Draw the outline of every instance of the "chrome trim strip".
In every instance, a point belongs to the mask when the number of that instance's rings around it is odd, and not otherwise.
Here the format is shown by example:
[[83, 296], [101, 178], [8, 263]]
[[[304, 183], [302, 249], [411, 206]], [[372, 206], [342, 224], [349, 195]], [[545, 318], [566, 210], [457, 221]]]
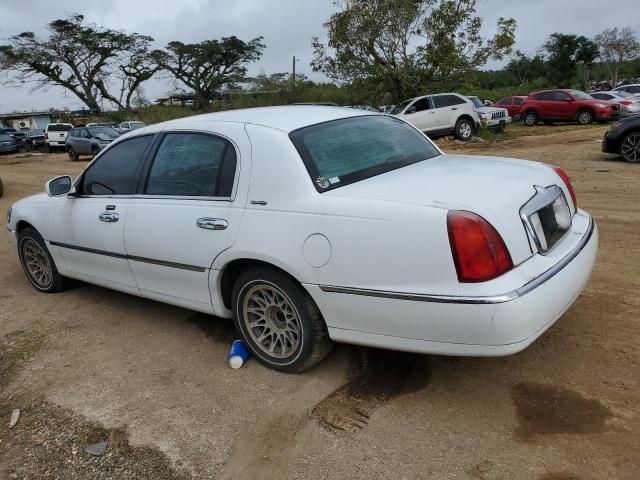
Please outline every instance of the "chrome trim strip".
[[490, 296], [454, 296], [410, 293], [394, 292], [378, 290], [326, 285], [319, 285], [320, 289], [325, 292], [393, 299], [437, 303], [480, 304], [495, 304], [508, 302], [523, 296], [544, 283], [557, 274], [573, 260], [587, 245], [593, 234], [595, 226], [594, 220], [590, 216], [588, 230], [575, 248], [559, 262], [534, 279], [519, 288], [503, 294]]
[[67, 244], [53, 241], [49, 241], [49, 244], [63, 248], [116, 258], [125, 259], [138, 262], [151, 264], [180, 269], [197, 272], [205, 272], [207, 268], [197, 266], [148, 258], [104, 251], [90, 248]]

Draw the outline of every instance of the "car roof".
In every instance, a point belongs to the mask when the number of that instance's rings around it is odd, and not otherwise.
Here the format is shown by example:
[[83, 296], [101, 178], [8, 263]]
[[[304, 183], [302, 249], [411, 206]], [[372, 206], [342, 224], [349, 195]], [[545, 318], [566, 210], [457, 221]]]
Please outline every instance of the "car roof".
[[288, 133], [303, 127], [338, 119], [361, 116], [382, 115], [374, 112], [349, 108], [311, 105], [299, 105], [295, 106], [284, 106], [251, 108], [204, 114], [188, 117], [173, 120], [145, 128], [146, 133], [168, 127], [180, 127], [182, 123], [203, 122], [228, 122], [254, 124], [280, 130]]

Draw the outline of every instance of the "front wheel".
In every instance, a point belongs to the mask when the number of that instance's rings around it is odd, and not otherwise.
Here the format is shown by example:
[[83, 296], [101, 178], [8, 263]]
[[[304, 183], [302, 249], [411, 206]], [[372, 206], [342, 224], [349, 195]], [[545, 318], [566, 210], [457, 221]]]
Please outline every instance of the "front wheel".
[[68, 152], [69, 157], [71, 161], [77, 161], [79, 158], [79, 154], [71, 147], [69, 147]]
[[455, 127], [455, 137], [462, 141], [467, 141], [471, 139], [473, 135], [474, 131], [474, 126], [473, 122], [468, 119], [463, 118], [457, 120]]
[[640, 132], [633, 132], [627, 135], [626, 135], [621, 145], [621, 152], [622, 156], [626, 161], [635, 163], [640, 161]]
[[577, 120], [580, 125], [587, 125], [592, 123], [594, 118], [593, 112], [592, 112], [588, 110], [581, 110], [577, 115]]
[[247, 345], [260, 362], [269, 367], [280, 371], [296, 373], [305, 371], [317, 364], [329, 354], [333, 345], [329, 337], [327, 327], [317, 306], [309, 294], [296, 282], [284, 274], [268, 268], [255, 268], [242, 273], [236, 281], [232, 292], [234, 321], [238, 331]]
[[534, 111], [529, 111], [525, 113], [523, 121], [526, 126], [535, 126], [538, 122], [538, 116], [536, 112]]
[[64, 290], [66, 282], [64, 277], [60, 275], [41, 235], [34, 228], [26, 228], [19, 233], [18, 240], [18, 249], [20, 261], [24, 271], [31, 284], [38, 290], [45, 293], [54, 293]]

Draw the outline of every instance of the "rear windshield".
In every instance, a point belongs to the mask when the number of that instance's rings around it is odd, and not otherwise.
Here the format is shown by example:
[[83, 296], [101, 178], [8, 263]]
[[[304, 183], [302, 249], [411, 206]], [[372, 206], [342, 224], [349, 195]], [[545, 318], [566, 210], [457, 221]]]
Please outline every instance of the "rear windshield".
[[299, 129], [290, 134], [291, 139], [302, 158], [318, 191], [322, 192], [345, 185], [434, 157], [440, 154], [434, 145], [423, 135], [415, 129], [398, 119], [387, 116], [362, 116], [332, 121]]
[[48, 126], [47, 130], [50, 132], [61, 131], [68, 131], [74, 128], [70, 125], [66, 124], [53, 124]]

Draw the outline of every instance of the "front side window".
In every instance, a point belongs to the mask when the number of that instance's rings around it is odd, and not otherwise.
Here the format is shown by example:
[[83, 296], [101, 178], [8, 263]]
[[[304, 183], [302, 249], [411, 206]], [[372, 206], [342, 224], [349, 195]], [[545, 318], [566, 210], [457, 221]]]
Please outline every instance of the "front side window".
[[290, 137], [302, 159], [318, 191], [322, 192], [352, 183], [434, 157], [440, 154], [434, 145], [414, 128], [395, 118], [386, 116], [361, 116], [327, 122], [302, 128], [291, 133]]
[[152, 137], [151, 134], [133, 138], [117, 143], [107, 150], [93, 163], [83, 175], [79, 190], [81, 194], [90, 195], [130, 195], [135, 193], [139, 174], [145, 151]]
[[514, 100], [514, 104], [517, 105], [521, 105], [523, 103], [523, 99], [521, 98], [515, 97]]
[[430, 108], [430, 103], [428, 98], [422, 98], [424, 99], [417, 100], [412, 106], [412, 108], [415, 107], [415, 111], [417, 112], [427, 110]]
[[586, 92], [576, 90], [572, 90], [571, 93], [574, 98], [578, 100], [590, 100], [594, 99], [590, 95], [585, 93]]
[[157, 152], [148, 177], [145, 193], [149, 195], [212, 197], [227, 197], [231, 195], [236, 167], [236, 156], [234, 146], [228, 141], [218, 136], [194, 133], [170, 133], [165, 135]]
[[631, 86], [625, 91], [627, 91], [634, 94], [640, 93], [640, 85], [633, 85], [635, 86]]
[[558, 101], [566, 101], [571, 99], [566, 93], [558, 91], [555, 91], [553, 95], [553, 100]]

